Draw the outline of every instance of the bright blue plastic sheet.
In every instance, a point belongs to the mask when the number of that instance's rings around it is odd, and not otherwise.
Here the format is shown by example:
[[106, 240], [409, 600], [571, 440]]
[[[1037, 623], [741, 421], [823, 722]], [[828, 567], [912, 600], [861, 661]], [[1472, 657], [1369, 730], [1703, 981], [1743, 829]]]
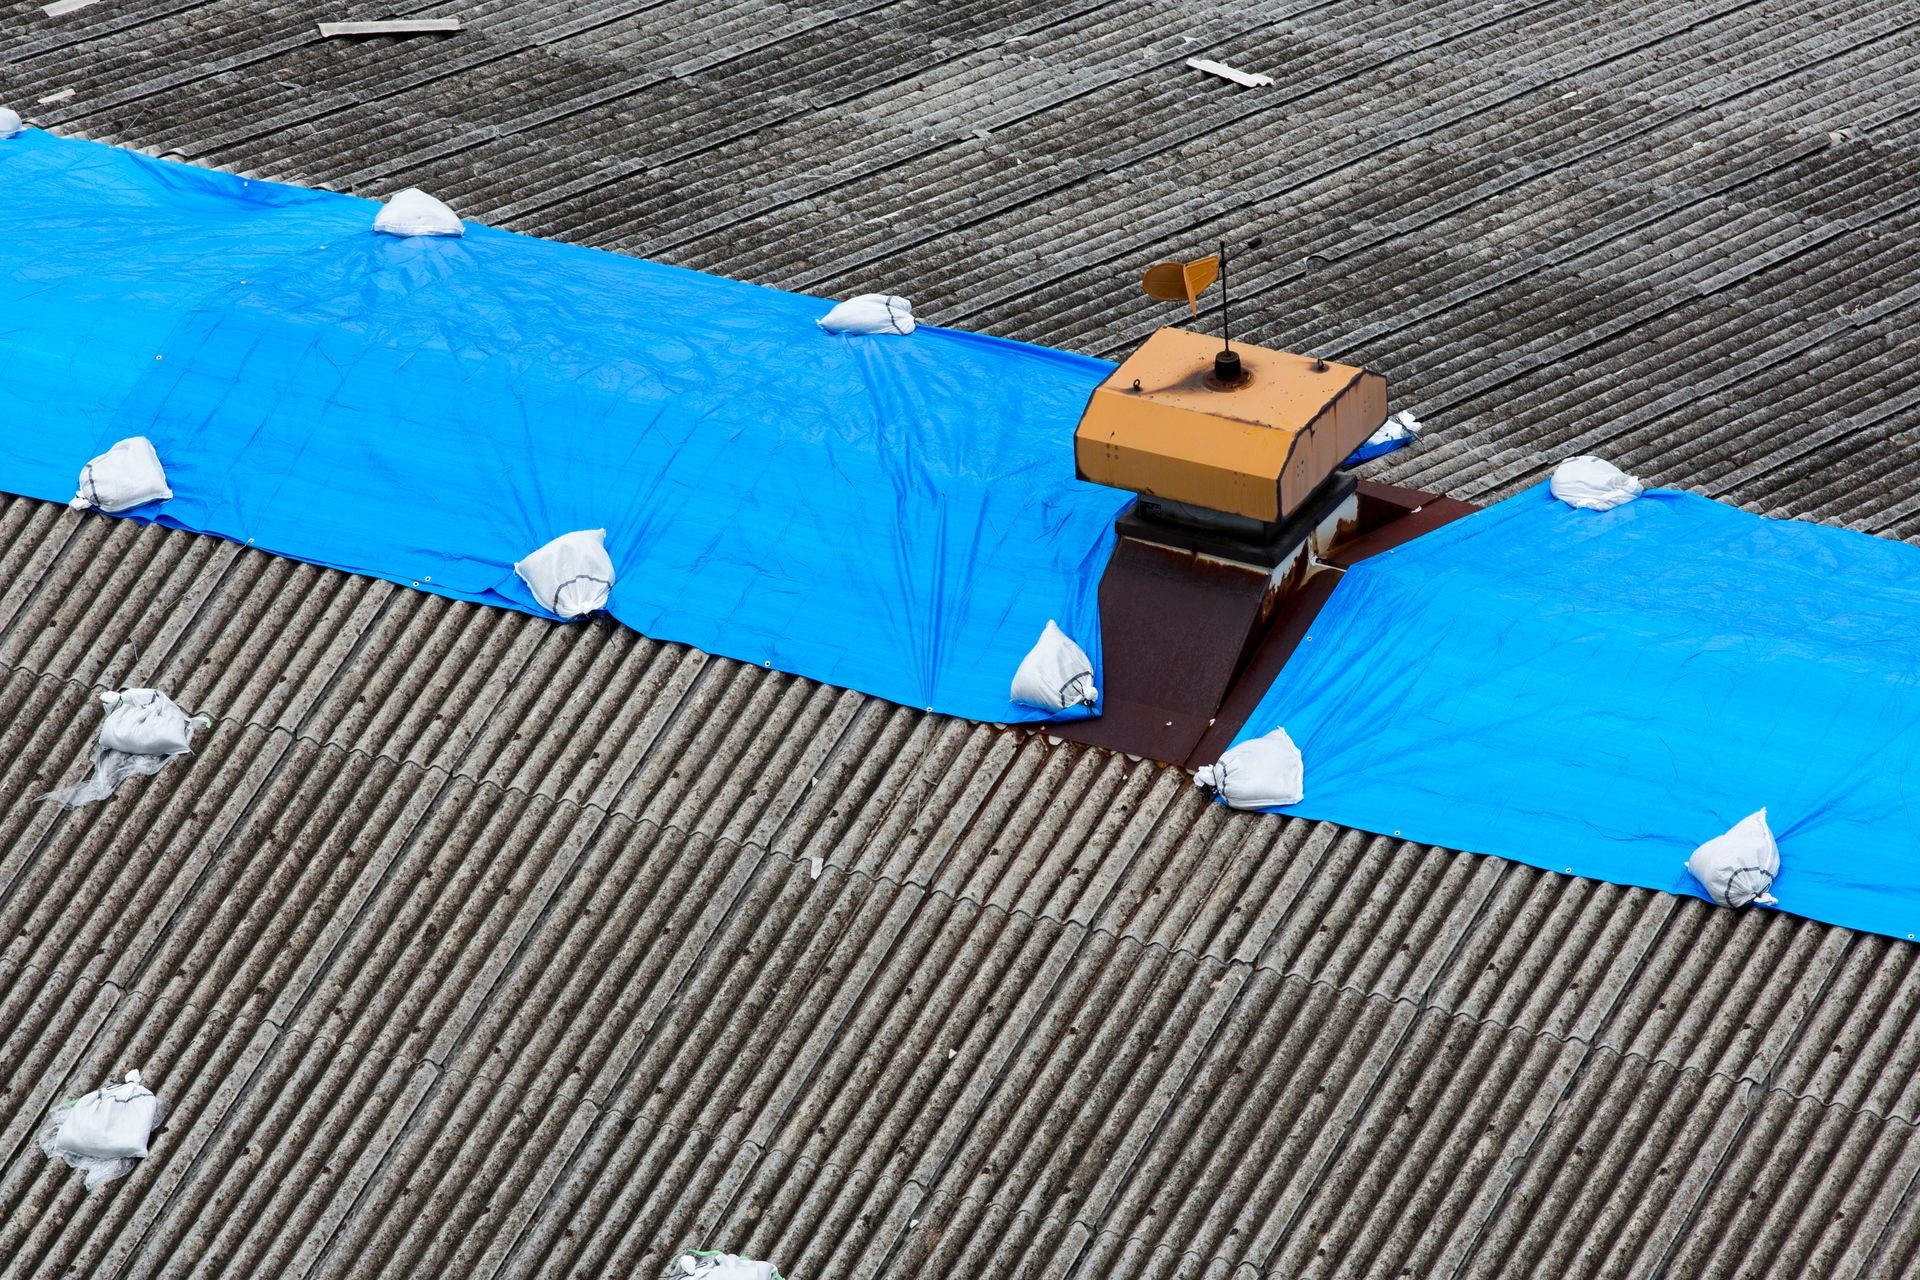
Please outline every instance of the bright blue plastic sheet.
[[1044, 718], [1008, 700], [1012, 672], [1052, 617], [1099, 662], [1097, 584], [1126, 494], [1074, 480], [1070, 439], [1083, 407], [1110, 364], [1023, 344], [924, 326], [908, 338], [827, 336], [814, 323], [830, 302], [468, 223], [465, 238], [396, 238], [372, 232], [375, 203], [158, 161], [111, 147], [30, 132], [0, 143], [0, 489], [54, 501], [70, 499], [85, 461], [125, 435], [154, 440], [176, 498], [132, 515], [464, 599], [540, 612], [510, 566], [559, 533], [603, 526], [618, 575], [608, 611], [640, 632], [915, 705], [991, 722]]
[[1759, 517], [1691, 494], [1657, 490], [1605, 514], [1569, 509], [1540, 486], [1353, 567], [1241, 735], [1285, 727], [1304, 753], [1307, 798], [1283, 811], [1619, 883], [1705, 896], [1683, 867], [1694, 847], [1765, 806], [1784, 864], [1773, 889], [1784, 911], [1903, 938], [1920, 931], [1920, 548], [1834, 528]]

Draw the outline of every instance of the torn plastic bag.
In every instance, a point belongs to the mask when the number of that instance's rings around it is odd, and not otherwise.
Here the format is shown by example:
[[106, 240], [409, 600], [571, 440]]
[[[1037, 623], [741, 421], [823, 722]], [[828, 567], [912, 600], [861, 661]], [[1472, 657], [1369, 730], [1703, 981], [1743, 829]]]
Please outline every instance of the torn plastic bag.
[[1351, 454], [1342, 465], [1352, 467], [1407, 446], [1416, 440], [1424, 426], [1411, 412], [1404, 410], [1392, 416]]
[[1769, 891], [1780, 870], [1780, 856], [1763, 808], [1740, 821], [1725, 833], [1700, 845], [1688, 859], [1687, 868], [1716, 904], [1733, 907], [1778, 904]]
[[112, 513], [122, 512], [149, 502], [171, 499], [173, 494], [154, 446], [145, 436], [135, 436], [121, 440], [85, 464], [80, 474], [78, 491], [68, 504], [78, 511], [93, 508]]
[[1302, 755], [1284, 729], [1276, 729], [1261, 737], [1240, 743], [1228, 749], [1215, 765], [1203, 767], [1196, 772], [1195, 784], [1214, 791], [1228, 806], [1239, 809], [1265, 809], [1299, 803], [1304, 797], [1304, 765]]
[[1055, 621], [1049, 619], [1038, 641], [1023, 659], [1012, 680], [1010, 699], [1016, 703], [1056, 711], [1075, 705], [1094, 706], [1099, 699], [1091, 663], [1084, 651], [1058, 627]]
[[142, 1084], [139, 1070], [131, 1070], [120, 1084], [105, 1084], [99, 1089], [56, 1107], [38, 1137], [43, 1154], [86, 1172], [85, 1186], [88, 1190], [129, 1173], [137, 1160], [148, 1156], [151, 1133], [164, 1120], [168, 1106]]
[[615, 570], [604, 544], [606, 529], [574, 531], [557, 537], [514, 565], [514, 569], [541, 606], [553, 614], [569, 619], [581, 617], [606, 607], [615, 578]]
[[683, 1254], [679, 1261], [678, 1274], [698, 1280], [784, 1280], [772, 1262], [752, 1260], [737, 1255], [711, 1251]]
[[161, 692], [150, 689], [133, 689], [117, 693], [104, 691], [100, 696], [107, 713], [93, 752], [88, 778], [73, 787], [57, 789], [38, 797], [58, 803], [64, 808], [74, 808], [110, 797], [123, 781], [133, 776], [156, 774], [173, 756], [189, 752], [194, 731], [212, 726], [208, 717], [190, 717]]
[[891, 295], [863, 294], [840, 302], [815, 323], [828, 333], [865, 335], [886, 334], [911, 334], [915, 327], [911, 304], [907, 299]]
[[1563, 461], [1554, 471], [1549, 486], [1553, 496], [1575, 508], [1599, 511], [1609, 510], [1639, 497], [1645, 490], [1641, 481], [1598, 457], [1584, 455]]
[[0, 141], [13, 137], [23, 131], [24, 125], [20, 116], [10, 108], [0, 107]]
[[376, 216], [373, 225], [374, 231], [402, 237], [425, 236], [464, 236], [464, 225], [446, 203], [416, 188], [408, 188], [389, 198]]

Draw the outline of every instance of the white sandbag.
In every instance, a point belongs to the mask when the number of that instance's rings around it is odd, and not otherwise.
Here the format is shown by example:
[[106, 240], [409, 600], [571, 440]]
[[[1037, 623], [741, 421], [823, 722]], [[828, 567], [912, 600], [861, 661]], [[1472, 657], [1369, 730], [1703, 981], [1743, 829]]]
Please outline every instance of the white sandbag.
[[37, 797], [71, 809], [108, 798], [130, 777], [156, 774], [172, 757], [190, 751], [193, 732], [211, 727], [211, 720], [204, 716], [191, 718], [165, 695], [153, 689], [135, 689], [118, 692], [104, 692], [99, 696], [107, 713], [92, 755], [88, 776], [81, 783]]
[[698, 1280], [781, 1280], [774, 1263], [747, 1259], [737, 1255], [722, 1253], [690, 1253], [681, 1256], [678, 1269], [680, 1275]]
[[98, 738], [100, 746], [136, 755], [176, 755], [189, 751], [195, 724], [180, 707], [165, 695], [154, 689], [132, 689], [119, 692], [102, 692], [100, 699], [108, 714]]
[[605, 529], [570, 532], [550, 541], [513, 567], [542, 607], [563, 618], [578, 618], [605, 608], [615, 577], [614, 566], [604, 546]]
[[1203, 767], [1196, 772], [1195, 785], [1215, 791], [1226, 804], [1237, 809], [1264, 809], [1297, 803], [1304, 798], [1304, 765], [1302, 755], [1284, 729], [1276, 729], [1265, 735], [1229, 748], [1215, 765]]
[[915, 327], [911, 302], [898, 296], [878, 294], [863, 294], [840, 302], [815, 323], [828, 333], [865, 335], [884, 334], [911, 334]]
[[121, 512], [149, 502], [171, 499], [173, 494], [154, 446], [145, 436], [136, 436], [120, 440], [105, 452], [86, 463], [80, 474], [78, 491], [68, 505], [77, 510], [95, 508], [108, 512]]
[[23, 131], [24, 124], [19, 114], [10, 108], [0, 107], [0, 140], [11, 138]]
[[1095, 706], [1098, 699], [1091, 662], [1083, 650], [1050, 619], [1046, 624], [1038, 641], [1021, 662], [1012, 680], [1010, 698], [1017, 703], [1057, 712], [1073, 705]]
[[1584, 455], [1564, 461], [1554, 471], [1549, 485], [1553, 496], [1575, 508], [1599, 511], [1608, 510], [1640, 497], [1645, 489], [1641, 481], [1598, 457]]
[[1704, 888], [1713, 901], [1723, 906], [1776, 905], [1777, 901], [1768, 890], [1780, 871], [1780, 856], [1763, 809], [1741, 820], [1725, 833], [1699, 846], [1688, 859], [1687, 869]]
[[147, 1157], [152, 1132], [164, 1118], [167, 1105], [141, 1083], [139, 1070], [132, 1070], [120, 1084], [105, 1084], [99, 1089], [56, 1107], [38, 1137], [42, 1153], [85, 1171], [87, 1190], [130, 1172], [136, 1160]]
[[374, 231], [399, 236], [463, 236], [464, 230], [462, 222], [444, 202], [416, 188], [408, 188], [393, 196], [382, 206], [373, 223]]
[[1373, 447], [1417, 438], [1425, 427], [1411, 411], [1404, 410], [1392, 416], [1366, 440], [1365, 446]]

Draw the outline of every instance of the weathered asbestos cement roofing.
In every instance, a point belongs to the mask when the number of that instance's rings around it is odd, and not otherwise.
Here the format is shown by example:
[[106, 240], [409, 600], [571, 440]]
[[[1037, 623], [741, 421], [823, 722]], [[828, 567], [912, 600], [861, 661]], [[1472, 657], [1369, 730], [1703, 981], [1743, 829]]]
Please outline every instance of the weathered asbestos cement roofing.
[[[748, 1249], [799, 1277], [1909, 1275], [1920, 1265], [1920, 950], [1906, 943], [1207, 805], [1175, 771], [903, 709], [594, 624], [565, 628], [278, 560], [215, 541], [7, 499], [0, 508], [0, 1267], [14, 1276], [658, 1276], [683, 1245]], [[1236, 278], [1249, 337], [1384, 368], [1432, 436], [1381, 474], [1469, 498], [1500, 497], [1577, 451], [1753, 508], [1907, 537], [1919, 530], [1920, 5], [1901, 3], [1038, 3], [271, 3], [99, 3], [58, 18], [15, 0], [0, 10], [0, 97], [46, 127], [257, 174], [378, 195], [419, 183], [471, 218], [822, 294], [893, 288], [932, 319], [1116, 356], [1169, 316], [1132, 287], [1143, 261], [1264, 234]], [[96, 723], [90, 688], [151, 681], [221, 720], [195, 757], [68, 816], [25, 799], [79, 772]], [[177, 1108], [150, 1161], [91, 1197], [31, 1143], [48, 1106], [136, 1063]], [[321, 42], [316, 19], [453, 15], [459, 36]], [[1276, 78], [1245, 90], [1181, 66], [1201, 54]]]

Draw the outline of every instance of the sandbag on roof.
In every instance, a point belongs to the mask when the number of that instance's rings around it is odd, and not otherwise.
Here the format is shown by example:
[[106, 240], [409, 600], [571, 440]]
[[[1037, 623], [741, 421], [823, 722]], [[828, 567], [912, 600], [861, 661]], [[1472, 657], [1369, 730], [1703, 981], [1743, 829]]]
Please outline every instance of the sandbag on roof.
[[914, 332], [915, 326], [911, 303], [906, 298], [882, 294], [863, 294], [848, 299], [837, 304], [815, 323], [828, 333], [863, 335], [887, 334], [906, 335]]
[[89, 1190], [130, 1173], [136, 1161], [148, 1156], [151, 1134], [166, 1117], [168, 1105], [143, 1084], [138, 1069], [129, 1071], [121, 1082], [103, 1084], [100, 1088], [55, 1107], [37, 1140], [44, 1154], [85, 1172], [85, 1188]]
[[1781, 858], [1764, 808], [1739, 821], [1726, 832], [1701, 844], [1688, 859], [1687, 869], [1716, 904], [1740, 908], [1752, 904], [1770, 906], [1778, 903], [1769, 891], [1781, 869]]
[[110, 797], [124, 781], [134, 776], [156, 774], [172, 757], [189, 752], [195, 730], [211, 727], [208, 717], [190, 717], [167, 696], [154, 689], [131, 689], [119, 692], [105, 691], [99, 697], [107, 714], [97, 736], [87, 779], [73, 786], [57, 789], [37, 798], [72, 809]]
[[773, 1263], [749, 1259], [734, 1254], [710, 1251], [687, 1253], [680, 1257], [677, 1274], [697, 1280], [784, 1280]]
[[1304, 796], [1304, 763], [1302, 753], [1284, 728], [1276, 728], [1260, 736], [1235, 743], [1215, 765], [1201, 767], [1195, 774], [1195, 784], [1213, 792], [1228, 806], [1240, 809], [1266, 809], [1298, 803]]
[[605, 529], [575, 531], [556, 537], [513, 566], [516, 574], [524, 581], [542, 608], [567, 620], [582, 617], [606, 607], [615, 578], [615, 568], [605, 548]]
[[68, 505], [78, 510], [97, 509], [111, 513], [123, 512], [148, 503], [171, 499], [173, 495], [160, 460], [152, 443], [145, 436], [133, 436], [117, 442], [105, 452], [89, 460], [81, 470], [77, 492]]
[[0, 140], [10, 139], [23, 131], [24, 126], [22, 119], [14, 110], [4, 107], [0, 107]]
[[464, 230], [462, 222], [445, 203], [417, 188], [407, 188], [391, 197], [379, 211], [373, 222], [373, 229], [377, 232], [403, 237], [428, 236], [463, 236]]
[[1645, 491], [1642, 482], [1605, 460], [1588, 454], [1563, 461], [1550, 477], [1550, 490], [1554, 497], [1575, 508], [1598, 511], [1610, 510], [1638, 498]]
[[1012, 680], [1010, 696], [1013, 702], [1052, 711], [1059, 711], [1071, 706], [1095, 707], [1099, 699], [1091, 662], [1081, 647], [1065, 634], [1052, 619], [1048, 619], [1039, 639], [1022, 661]]

